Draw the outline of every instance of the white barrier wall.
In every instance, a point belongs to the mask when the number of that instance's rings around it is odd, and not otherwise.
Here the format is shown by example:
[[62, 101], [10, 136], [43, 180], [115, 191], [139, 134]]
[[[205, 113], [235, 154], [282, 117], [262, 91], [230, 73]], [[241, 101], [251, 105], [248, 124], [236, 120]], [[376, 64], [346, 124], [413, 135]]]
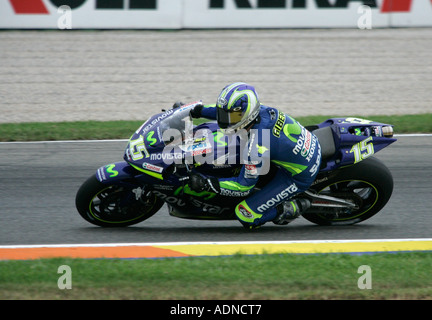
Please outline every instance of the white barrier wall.
[[[92, 29], [127, 28], [170, 29], [181, 29], [183, 1], [175, 0], [0, 0], [0, 28], [46, 28], [50, 29], [65, 28], [70, 21], [71, 29], [88, 28]], [[70, 11], [64, 10], [63, 4], [71, 7]]]
[[82, 28], [107, 29], [111, 28], [154, 29], [210, 28], [300, 28], [341, 27], [356, 28], [360, 26], [381, 27], [415, 27], [432, 26], [432, 0], [240, 0], [0, 0], [0, 28], [24, 29], [29, 28], [63, 29], [67, 28], [78, 29]]

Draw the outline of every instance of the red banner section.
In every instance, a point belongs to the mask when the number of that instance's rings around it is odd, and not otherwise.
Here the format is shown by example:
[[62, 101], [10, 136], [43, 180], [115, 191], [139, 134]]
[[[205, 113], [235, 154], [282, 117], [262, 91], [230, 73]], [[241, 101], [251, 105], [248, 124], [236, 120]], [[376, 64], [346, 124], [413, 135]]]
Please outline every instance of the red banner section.
[[16, 14], [49, 14], [49, 13], [42, 0], [9, 0]]
[[381, 11], [382, 13], [397, 12], [409, 12], [411, 8], [412, 0], [384, 0], [383, 7], [382, 5]]

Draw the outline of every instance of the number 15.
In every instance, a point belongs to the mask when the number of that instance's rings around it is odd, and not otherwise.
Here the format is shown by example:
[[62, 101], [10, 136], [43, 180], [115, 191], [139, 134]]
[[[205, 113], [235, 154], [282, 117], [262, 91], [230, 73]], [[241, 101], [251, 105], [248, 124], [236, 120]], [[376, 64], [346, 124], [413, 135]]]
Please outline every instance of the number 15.
[[373, 137], [371, 136], [366, 139], [354, 145], [350, 151], [350, 153], [354, 153], [354, 157], [355, 159], [354, 163], [357, 163], [373, 155], [374, 153], [374, 148], [372, 143]]

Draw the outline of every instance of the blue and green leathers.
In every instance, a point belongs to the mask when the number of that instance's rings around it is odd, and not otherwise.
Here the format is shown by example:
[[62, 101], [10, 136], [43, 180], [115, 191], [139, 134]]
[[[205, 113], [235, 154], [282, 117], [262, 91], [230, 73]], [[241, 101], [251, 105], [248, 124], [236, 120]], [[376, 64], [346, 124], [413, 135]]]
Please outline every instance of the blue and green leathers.
[[[263, 224], [274, 219], [277, 214], [277, 206], [299, 193], [306, 191], [314, 181], [319, 169], [321, 161], [321, 148], [318, 140], [315, 135], [306, 129], [293, 118], [274, 108], [261, 105], [259, 115], [256, 121], [248, 132], [248, 141], [242, 154], [257, 155], [253, 160], [249, 157], [247, 162], [242, 165], [239, 175], [231, 178], [219, 178], [220, 194], [227, 196], [246, 196], [245, 200], [238, 204], [235, 210], [237, 217], [244, 226], [252, 228]], [[273, 179], [260, 190], [256, 192], [254, 188], [260, 176], [269, 173], [270, 163], [277, 167], [277, 171]], [[216, 119], [216, 106], [208, 105], [201, 109], [201, 116], [210, 119]]]

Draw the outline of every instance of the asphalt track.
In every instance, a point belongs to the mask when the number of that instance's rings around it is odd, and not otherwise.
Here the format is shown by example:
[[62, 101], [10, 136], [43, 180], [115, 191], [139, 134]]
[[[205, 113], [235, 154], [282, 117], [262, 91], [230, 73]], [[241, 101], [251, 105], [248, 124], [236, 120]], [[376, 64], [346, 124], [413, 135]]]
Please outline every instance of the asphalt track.
[[384, 161], [393, 173], [395, 184], [393, 196], [387, 206], [379, 214], [364, 222], [353, 226], [333, 227], [323, 227], [317, 226], [301, 218], [287, 226], [276, 226], [271, 223], [267, 224], [262, 228], [251, 232], [244, 230], [237, 221], [200, 221], [179, 219], [169, 216], [165, 207], [157, 214], [148, 220], [137, 225], [125, 228], [106, 229], [94, 226], [83, 220], [78, 214], [74, 206], [75, 194], [81, 183], [100, 166], [122, 159], [125, 141], [56, 142], [31, 143], [0, 143], [0, 218], [1, 224], [0, 245], [63, 244], [122, 243], [210, 242], [229, 241], [262, 241], [362, 239], [411, 239], [432, 238], [432, 213], [430, 204], [432, 185], [432, 159], [431, 155], [432, 137], [404, 136], [398, 138], [397, 142], [375, 155]]

